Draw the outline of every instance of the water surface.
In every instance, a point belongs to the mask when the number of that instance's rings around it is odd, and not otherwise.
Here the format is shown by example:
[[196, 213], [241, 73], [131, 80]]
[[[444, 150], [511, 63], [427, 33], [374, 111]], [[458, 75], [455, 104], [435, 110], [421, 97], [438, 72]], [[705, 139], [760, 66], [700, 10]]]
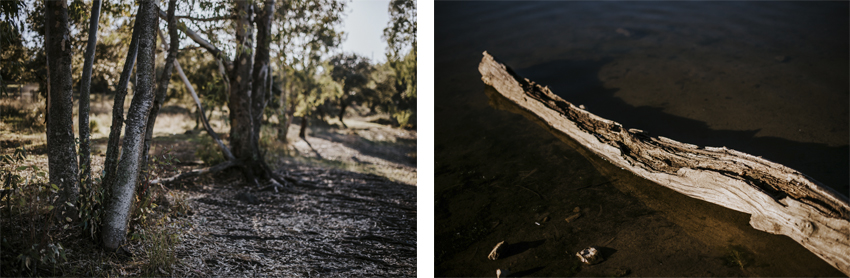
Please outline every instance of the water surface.
[[[848, 88], [848, 3], [833, 2], [437, 2], [436, 7], [436, 161], [437, 275], [482, 276], [506, 266], [522, 275], [543, 276], [586, 275], [615, 275], [624, 268], [635, 275], [766, 275], [777, 276], [842, 275], [790, 239], [757, 231], [747, 226], [749, 216], [689, 198], [586, 157], [532, 121], [491, 107], [476, 67], [485, 49], [529, 79], [548, 86], [567, 101], [584, 105], [593, 113], [649, 133], [703, 146], [723, 146], [760, 156], [798, 170], [846, 195], [848, 190], [850, 122]], [[615, 251], [607, 262], [593, 267], [580, 267], [572, 256], [580, 247], [594, 244], [607, 246]], [[513, 255], [496, 262], [485, 260], [490, 248], [502, 239], [515, 242]], [[737, 267], [728, 259], [738, 247], [752, 256], [746, 267]], [[586, 216], [571, 224], [563, 220], [577, 205]], [[548, 216], [551, 222], [536, 224]]]

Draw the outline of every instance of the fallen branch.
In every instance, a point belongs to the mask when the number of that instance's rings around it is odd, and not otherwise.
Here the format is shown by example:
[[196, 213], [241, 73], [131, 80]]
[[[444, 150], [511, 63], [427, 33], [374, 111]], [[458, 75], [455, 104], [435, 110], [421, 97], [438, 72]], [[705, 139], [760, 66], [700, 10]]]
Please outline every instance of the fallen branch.
[[479, 68], [484, 83], [494, 88], [503, 105], [517, 106], [523, 111], [533, 115], [553, 132], [566, 135], [584, 148], [619, 167], [688, 196], [713, 203], [751, 215], [750, 225], [759, 230], [788, 236], [844, 273], [850, 274], [850, 206], [844, 197], [813, 179], [793, 169], [755, 156], [722, 147], [702, 147], [662, 137], [651, 137], [641, 130], [623, 128], [619, 123], [596, 116], [560, 98], [548, 89], [520, 76], [485, 52]]
[[221, 171], [234, 166], [240, 166], [233, 160], [229, 160], [211, 167], [204, 168], [191, 171], [187, 172], [167, 178], [151, 180], [149, 184], [160, 184], [171, 183], [175, 181], [187, 178], [200, 176], [201, 175], [213, 173]]

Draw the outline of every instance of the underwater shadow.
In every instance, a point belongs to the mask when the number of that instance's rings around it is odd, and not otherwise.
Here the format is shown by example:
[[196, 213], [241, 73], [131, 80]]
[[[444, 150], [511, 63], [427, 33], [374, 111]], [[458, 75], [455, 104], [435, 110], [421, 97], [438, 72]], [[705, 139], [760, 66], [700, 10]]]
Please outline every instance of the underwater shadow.
[[803, 143], [776, 137], [756, 137], [755, 134], [761, 129], [740, 131], [712, 129], [704, 122], [665, 113], [662, 108], [640, 106], [633, 106], [613, 95], [620, 89], [614, 88], [605, 88], [598, 76], [601, 68], [611, 59], [595, 60], [560, 60], [543, 63], [515, 71], [523, 77], [550, 88], [553, 92], [565, 100], [576, 105], [584, 104], [588, 111], [601, 117], [621, 123], [625, 128], [637, 128], [648, 132], [652, 136], [663, 136], [682, 142], [705, 146], [719, 147], [723, 146], [767, 159], [799, 171], [822, 183], [847, 197], [850, 190], [850, 161], [848, 157], [850, 150], [848, 145], [832, 147], [825, 144]]

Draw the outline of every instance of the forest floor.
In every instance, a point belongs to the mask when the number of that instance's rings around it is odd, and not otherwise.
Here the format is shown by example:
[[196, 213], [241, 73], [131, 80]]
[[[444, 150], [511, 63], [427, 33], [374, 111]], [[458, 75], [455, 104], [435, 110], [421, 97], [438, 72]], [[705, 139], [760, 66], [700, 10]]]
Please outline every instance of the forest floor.
[[[258, 275], [283, 276], [416, 276], [416, 131], [385, 126], [386, 116], [376, 115], [365, 117], [354, 115], [345, 119], [346, 127], [332, 121], [328, 124], [309, 127], [306, 138], [297, 137], [299, 126], [293, 123], [287, 145], [279, 142], [271, 135], [263, 137], [261, 144], [267, 149], [266, 160], [277, 173], [299, 179], [290, 192], [261, 189], [247, 184], [237, 170], [229, 170], [164, 186], [151, 186], [152, 200], [156, 204], [143, 220], [132, 220], [128, 243], [123, 252], [109, 253], [97, 247], [97, 242], [77, 228], [64, 230], [56, 225], [48, 225], [46, 179], [35, 174], [48, 169], [43, 129], [38, 128], [38, 112], [16, 104], [0, 103], [5, 112], [0, 127], [0, 155], [13, 155], [16, 148], [25, 147], [29, 153], [26, 160], [14, 163], [4, 163], [4, 169], [30, 168], [14, 172], [27, 179], [28, 186], [20, 186], [0, 201], [2, 248], [2, 276], [38, 275], [127, 276], [146, 275], [193, 276], [235, 276]], [[152, 152], [159, 158], [170, 156], [181, 161], [158, 175], [165, 176], [202, 167], [204, 153], [197, 151], [204, 143], [205, 132], [190, 128], [194, 121], [181, 109], [165, 107], [157, 122]], [[108, 127], [108, 105], [93, 104], [93, 118], [101, 124], [94, 133], [93, 168], [97, 174], [101, 171]], [[57, 250], [67, 256], [65, 260], [38, 252], [46, 247], [47, 254]], [[212, 123], [220, 136], [227, 132], [222, 120]], [[274, 130], [270, 128], [263, 134], [273, 134]]]

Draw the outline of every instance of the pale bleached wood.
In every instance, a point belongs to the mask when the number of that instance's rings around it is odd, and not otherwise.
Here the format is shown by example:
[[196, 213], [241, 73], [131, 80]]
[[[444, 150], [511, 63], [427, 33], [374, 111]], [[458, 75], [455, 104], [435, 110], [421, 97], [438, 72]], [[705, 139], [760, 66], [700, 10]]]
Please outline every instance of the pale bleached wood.
[[850, 207], [845, 197], [804, 174], [782, 165], [751, 155], [723, 147], [701, 147], [662, 137], [650, 137], [646, 132], [625, 128], [619, 123], [599, 117], [560, 98], [548, 89], [520, 76], [485, 52], [479, 68], [483, 81], [508, 100], [534, 115], [544, 124], [556, 132], [566, 135], [591, 152], [619, 167], [688, 196], [713, 203], [751, 215], [750, 225], [759, 230], [788, 236], [844, 273], [850, 275]]

